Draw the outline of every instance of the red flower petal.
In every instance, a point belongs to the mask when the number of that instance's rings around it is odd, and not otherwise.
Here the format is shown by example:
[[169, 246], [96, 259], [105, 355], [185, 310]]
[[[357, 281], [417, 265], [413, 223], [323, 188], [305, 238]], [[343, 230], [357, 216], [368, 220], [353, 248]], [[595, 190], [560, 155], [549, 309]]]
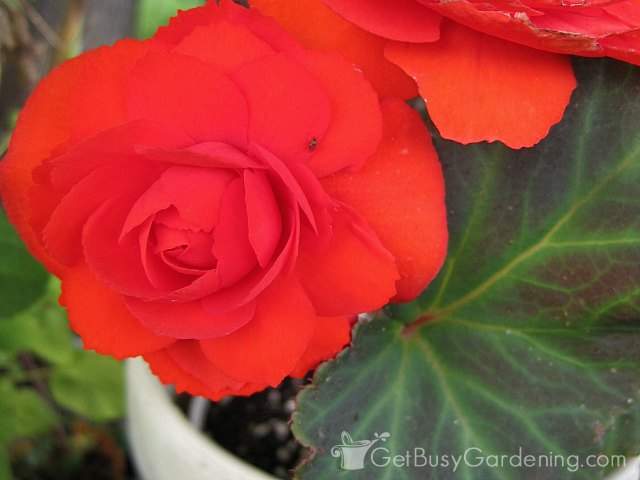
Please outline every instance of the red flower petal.
[[[225, 21], [219, 21], [203, 27], [197, 27], [177, 45], [175, 52], [186, 55], [195, 56], [201, 60], [211, 64], [222, 71], [230, 73], [247, 63], [276, 53], [270, 45], [258, 37], [245, 27]], [[213, 37], [216, 41], [212, 42]]]
[[419, 85], [421, 95], [425, 98], [430, 115], [442, 136], [463, 143], [499, 140], [513, 148], [530, 147], [546, 136], [551, 126], [560, 121], [576, 84], [569, 58], [524, 47], [481, 34], [447, 21], [443, 26], [442, 39], [436, 43], [419, 45], [392, 43], [387, 48], [387, 56], [415, 78]]
[[152, 372], [160, 379], [163, 384], [170, 385], [174, 385], [177, 394], [187, 392], [191, 395], [209, 398], [214, 401], [218, 401], [225, 396], [217, 392], [210, 391], [199, 379], [194, 376], [189, 374], [177, 364], [169, 354], [168, 350], [161, 350], [144, 355], [143, 357], [148, 364]]
[[138, 146], [137, 151], [139, 154], [162, 163], [173, 165], [183, 165], [205, 167], [211, 168], [242, 169], [248, 168], [255, 169], [267, 168], [233, 146], [224, 143], [216, 142], [203, 142], [184, 149], [175, 149]]
[[309, 147], [314, 153], [307, 165], [320, 177], [347, 168], [358, 168], [377, 150], [382, 134], [382, 119], [377, 94], [359, 70], [337, 55], [309, 52], [307, 66], [323, 84], [330, 98], [332, 114], [331, 123], [323, 140], [317, 139]]
[[377, 153], [365, 164], [364, 168], [354, 173], [343, 173], [328, 177], [322, 181], [327, 192], [334, 198], [352, 207], [361, 214], [375, 231], [386, 248], [395, 256], [401, 277], [397, 284], [397, 300], [413, 300], [437, 274], [445, 258], [447, 247], [447, 225], [443, 174], [438, 158], [419, 115], [398, 99], [383, 102], [384, 126], [383, 141]]
[[[640, 26], [640, 9], [636, 0], [624, 0], [613, 3], [609, 2], [603, 2], [603, 10], [628, 26]], [[637, 49], [638, 43], [635, 43]]]
[[307, 196], [307, 194], [301, 186], [299, 181], [293, 173], [297, 168], [298, 162], [292, 162], [288, 165], [272, 153], [258, 145], [254, 145], [251, 150], [253, 155], [269, 166], [272, 171], [279, 177], [283, 184], [286, 192], [283, 196], [290, 196], [295, 204], [301, 209], [314, 229], [316, 228], [315, 217], [313, 209]]
[[[196, 395], [206, 397], [214, 401], [218, 401], [229, 395], [250, 395], [258, 391], [263, 390], [268, 386], [250, 383], [245, 383], [234, 389], [220, 387], [224, 382], [215, 385], [211, 380], [205, 378], [201, 381], [198, 376], [189, 373], [193, 368], [183, 369], [176, 360], [184, 365], [186, 359], [197, 354], [199, 361], [207, 361], [197, 351], [193, 354], [195, 349], [190, 342], [182, 341], [178, 344], [185, 343], [192, 346], [161, 350], [144, 355], [144, 358], [148, 363], [152, 371], [166, 384], [173, 384], [178, 393], [187, 392], [192, 395]], [[216, 368], [206, 362], [204, 370]], [[216, 370], [216, 378], [220, 377], [220, 372]]]
[[244, 186], [248, 224], [248, 239], [257, 257], [261, 267], [265, 267], [270, 261], [276, 250], [282, 235], [282, 221], [278, 203], [266, 174], [258, 171], [244, 170]]
[[[300, 50], [298, 43], [281, 28], [276, 22], [261, 15], [254, 11], [250, 11], [231, 0], [209, 1], [206, 6], [189, 10], [173, 18], [168, 26], [159, 30], [153, 40], [175, 46], [184, 42], [191, 45], [189, 54], [198, 56], [204, 59], [210, 59], [214, 62], [225, 60], [213, 59], [213, 55], [201, 46], [195, 45], [195, 41], [187, 39], [192, 33], [198, 36], [202, 33], [195, 33], [199, 28], [210, 29], [222, 28], [222, 30], [214, 34], [217, 42], [225, 42], [231, 51], [237, 51], [239, 59], [250, 52], [249, 47], [257, 47], [256, 51], [261, 49], [260, 44], [255, 42], [253, 38], [244, 38], [244, 33], [226, 31], [225, 23], [234, 27], [244, 27], [253, 35], [261, 40], [276, 51], [284, 51], [291, 52]], [[220, 51], [219, 55], [234, 63], [229, 53]], [[211, 45], [209, 36], [203, 44]], [[221, 35], [228, 35], [229, 39], [220, 39]]]
[[224, 313], [232, 309], [238, 308], [255, 299], [281, 274], [287, 265], [292, 259], [298, 247], [299, 242], [300, 222], [298, 211], [291, 210], [283, 217], [285, 224], [283, 231], [288, 232], [288, 237], [278, 256], [274, 258], [270, 265], [262, 269], [257, 269], [238, 283], [228, 288], [219, 291], [203, 299], [205, 309], [214, 313]]
[[354, 318], [350, 317], [319, 317], [317, 323], [315, 332], [307, 349], [290, 376], [298, 378], [304, 378], [309, 371], [315, 368], [321, 363], [333, 357], [349, 344], [351, 337], [351, 330]]
[[[338, 51], [349, 61], [360, 67], [382, 97], [389, 96], [408, 98], [416, 96], [417, 90], [415, 84], [399, 68], [387, 61], [384, 57], [383, 51], [386, 41], [361, 29], [342, 18], [322, 3], [322, 0], [251, 0], [251, 6], [270, 16], [274, 17], [282, 27], [291, 33], [306, 47], [324, 51]], [[312, 20], [314, 28], [309, 27]]]
[[70, 322], [73, 329], [83, 340], [85, 348], [90, 349], [119, 358], [131, 357], [161, 349], [175, 342], [174, 338], [159, 336], [152, 333], [130, 314], [125, 305], [123, 297], [99, 282], [86, 266], [82, 265], [65, 271], [62, 281], [62, 292], [61, 302], [67, 309]]
[[617, 59], [637, 65], [640, 65], [640, 30], [631, 32], [606, 38], [601, 41], [601, 43], [606, 49], [608, 56]]
[[198, 379], [209, 391], [216, 392], [221, 392], [229, 389], [234, 390], [242, 388], [246, 382], [231, 378], [225, 374], [207, 359], [197, 341], [179, 341], [169, 347], [166, 351], [171, 358], [179, 367], [190, 375]]
[[319, 248], [315, 246], [315, 235], [309, 231], [303, 236], [297, 268], [302, 283], [319, 315], [326, 316], [355, 315], [359, 313], [376, 310], [385, 305], [396, 293], [396, 281], [399, 277], [398, 270], [392, 256], [380, 244], [375, 234], [357, 218], [343, 210], [333, 211], [333, 235], [327, 248]]
[[395, 0], [391, 2], [387, 0], [324, 0], [324, 3], [345, 18], [368, 31], [380, 36], [393, 40], [419, 43], [435, 41], [439, 38], [439, 29], [441, 16], [429, 10], [415, 0]]
[[200, 301], [180, 303], [171, 303], [159, 301], [146, 302], [132, 297], [126, 297], [126, 304], [129, 310], [144, 326], [157, 335], [164, 335], [180, 339], [203, 339], [219, 337], [231, 334], [245, 325], [253, 319], [255, 312], [255, 302], [248, 303], [238, 309], [221, 314], [212, 314], [205, 309]]
[[[450, 2], [439, 0], [418, 0], [428, 8], [463, 25], [486, 34], [534, 48], [551, 52], [589, 56], [611, 56], [638, 63], [640, 44], [633, 34], [640, 29], [640, 6], [636, 1], [624, 0], [577, 2], [564, 3], [560, 1], [550, 2], [527, 1], [510, 3], [498, 1], [492, 2], [480, 2], [461, 0]], [[618, 48], [610, 50], [609, 41], [617, 42]]]
[[82, 240], [86, 262], [97, 277], [109, 287], [121, 294], [145, 298], [156, 298], [167, 293], [160, 291], [152, 285], [144, 270], [138, 239], [133, 235], [129, 235], [121, 239], [122, 229], [133, 199], [126, 196], [112, 199], [103, 204], [89, 219], [84, 228]]
[[[213, 252], [218, 261], [217, 266], [198, 278], [189, 285], [175, 291], [161, 295], [157, 295], [151, 298], [173, 301], [186, 302], [205, 298], [205, 308], [212, 313], [221, 314], [237, 308], [251, 301], [260, 292], [254, 292], [253, 297], [241, 287], [247, 280], [253, 278], [251, 272], [256, 271], [257, 259], [248, 239], [248, 223], [246, 214], [245, 195], [242, 179], [238, 178], [230, 183], [224, 194], [220, 209], [220, 217], [214, 233], [214, 241]], [[225, 296], [230, 288], [233, 292], [244, 291], [248, 296], [237, 295], [240, 299], [236, 304]], [[266, 278], [279, 271], [271, 266], [263, 272], [259, 270], [256, 272]], [[225, 299], [216, 307], [211, 307], [212, 299], [221, 297]]]
[[179, 125], [198, 142], [222, 141], [237, 146], [245, 146], [247, 139], [248, 115], [246, 100], [236, 85], [214, 67], [189, 56], [169, 53], [156, 49], [139, 61], [130, 78], [128, 92], [128, 106], [130, 119], [144, 119], [170, 125]]
[[[140, 255], [143, 269], [151, 285], [161, 291], [173, 291], [182, 288], [192, 280], [193, 272], [171, 268], [161, 255], [157, 255], [151, 244], [151, 236], [152, 230], [157, 233], [158, 228], [162, 228], [162, 225], [155, 226], [153, 221], [158, 221], [159, 216], [153, 216], [146, 221], [136, 233], [137, 238], [140, 251]], [[170, 212], [175, 212], [175, 210], [170, 210]]]
[[46, 160], [43, 169], [49, 173], [51, 183], [56, 190], [67, 191], [94, 170], [103, 166], [111, 166], [116, 162], [131, 164], [145, 163], [147, 159], [138, 155], [138, 150], [143, 150], [145, 145], [153, 145], [157, 150], [161, 148], [179, 150], [192, 144], [193, 140], [181, 132], [152, 123], [143, 121], [132, 121], [104, 131], [76, 145], [60, 154]]
[[33, 182], [32, 173], [57, 147], [68, 142], [92, 135], [125, 121], [126, 117], [123, 89], [132, 67], [147, 50], [146, 43], [126, 40], [119, 42], [112, 47], [101, 48], [87, 53], [60, 66], [42, 81], [23, 109], [11, 142], [10, 150], [0, 164], [0, 191], [6, 211], [32, 253], [52, 271], [60, 273], [64, 268], [48, 255], [29, 225], [32, 213], [28, 198], [28, 193]]
[[245, 197], [245, 190], [242, 179], [238, 178], [231, 183], [223, 199], [222, 203], [219, 223], [215, 232], [214, 253], [218, 260], [218, 272], [221, 282], [221, 286], [226, 287], [234, 285], [258, 266], [256, 254], [249, 241], [249, 230]]
[[329, 99], [320, 82], [301, 66], [281, 53], [245, 65], [233, 74], [232, 78], [236, 81], [247, 97], [250, 112], [249, 133], [250, 141], [260, 145], [285, 161], [297, 161], [310, 155], [309, 144], [313, 138], [321, 139], [327, 130], [331, 115]]
[[533, 23], [538, 29], [561, 32], [567, 32], [596, 38], [609, 35], [614, 35], [620, 33], [624, 33], [629, 30], [629, 24], [623, 20], [611, 15], [589, 15], [589, 11], [569, 11], [557, 10], [551, 15], [540, 15], [532, 18]]
[[200, 229], [204, 231], [211, 231], [218, 221], [221, 199], [229, 184], [235, 175], [228, 170], [208, 169], [186, 166], [174, 166], [168, 168], [132, 206], [123, 227], [122, 235], [125, 235], [143, 223], [151, 216], [172, 206], [178, 211], [180, 218], [195, 229]]
[[226, 374], [234, 378], [276, 386], [291, 372], [306, 350], [313, 335], [317, 321], [315, 312], [304, 291], [296, 280], [292, 277], [279, 279], [260, 296], [255, 317], [251, 322], [241, 329], [225, 337], [201, 341], [202, 349], [209, 360]]
[[[82, 231], [87, 220], [103, 203], [113, 197], [136, 191], [142, 191], [152, 180], [157, 173], [154, 169], [141, 163], [137, 165], [126, 165], [128, 178], [128, 182], [121, 182], [123, 168], [125, 164], [121, 163], [98, 168], [74, 186], [63, 198], [51, 215], [43, 233], [43, 240], [49, 252], [57, 259], [64, 264], [71, 265], [80, 259], [82, 252], [79, 247], [81, 243]], [[113, 189], [105, 189], [104, 185], [113, 185]]]

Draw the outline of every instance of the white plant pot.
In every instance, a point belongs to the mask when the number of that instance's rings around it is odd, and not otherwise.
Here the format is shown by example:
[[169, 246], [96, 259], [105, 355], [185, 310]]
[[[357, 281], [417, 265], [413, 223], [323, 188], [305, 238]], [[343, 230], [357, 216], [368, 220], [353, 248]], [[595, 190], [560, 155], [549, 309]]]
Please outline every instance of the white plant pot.
[[144, 480], [275, 480], [275, 478], [266, 474], [235, 456], [217, 445], [194, 427], [172, 401], [168, 392], [150, 371], [146, 363], [140, 359], [128, 360], [126, 367], [126, 390], [128, 415], [127, 432], [135, 465], [139, 476]]
[[628, 460], [626, 467], [622, 469], [617, 473], [611, 476], [606, 480], [636, 480], [640, 479], [640, 457], [635, 457], [635, 458]]

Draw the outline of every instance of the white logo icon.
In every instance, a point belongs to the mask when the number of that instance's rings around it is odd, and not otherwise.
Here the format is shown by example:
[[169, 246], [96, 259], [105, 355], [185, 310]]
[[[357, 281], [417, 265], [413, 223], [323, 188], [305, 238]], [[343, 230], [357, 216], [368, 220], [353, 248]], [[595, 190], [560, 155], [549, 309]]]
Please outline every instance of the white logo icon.
[[331, 450], [331, 455], [336, 458], [341, 458], [340, 469], [352, 471], [364, 469], [364, 465], [367, 454], [374, 445], [380, 441], [384, 442], [391, 436], [389, 432], [377, 433], [374, 434], [375, 440], [364, 440], [354, 441], [351, 436], [347, 431], [343, 431], [341, 435], [342, 444], [333, 446]]

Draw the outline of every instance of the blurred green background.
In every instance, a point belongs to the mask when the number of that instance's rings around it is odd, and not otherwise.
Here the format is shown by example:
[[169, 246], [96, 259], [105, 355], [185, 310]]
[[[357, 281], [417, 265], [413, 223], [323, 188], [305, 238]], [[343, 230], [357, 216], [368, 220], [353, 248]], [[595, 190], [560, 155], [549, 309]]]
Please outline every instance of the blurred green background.
[[[122, 364], [82, 349], [81, 341], [69, 330], [64, 311], [58, 306], [59, 286], [31, 257], [0, 209], [0, 480], [133, 479], [134, 475], [128, 458], [123, 419], [125, 414]], [[19, 110], [33, 88], [52, 67], [85, 50], [112, 43], [122, 37], [148, 38], [177, 11], [201, 4], [204, 0], [0, 0], [0, 156], [6, 151]]]

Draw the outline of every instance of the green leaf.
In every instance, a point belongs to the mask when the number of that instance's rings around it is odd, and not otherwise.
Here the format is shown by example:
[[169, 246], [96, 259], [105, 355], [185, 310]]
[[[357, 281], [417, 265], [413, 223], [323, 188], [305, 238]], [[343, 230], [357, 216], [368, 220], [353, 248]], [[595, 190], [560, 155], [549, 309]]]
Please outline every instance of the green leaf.
[[29, 254], [2, 211], [0, 211], [0, 317], [7, 317], [29, 306], [42, 295], [45, 289], [48, 277], [46, 271]]
[[204, 4], [206, 0], [139, 0], [138, 5], [136, 32], [139, 38], [148, 38], [152, 36], [160, 26], [166, 25], [171, 17], [175, 16], [178, 10], [184, 10]]
[[7, 381], [1, 381], [0, 386], [0, 447], [18, 438], [33, 437], [48, 431], [57, 423], [57, 417], [51, 409], [37, 394], [34, 390], [25, 388], [17, 388]]
[[91, 420], [98, 421], [108, 421], [121, 418], [124, 414], [124, 396], [123, 373], [122, 364], [113, 359], [87, 351], [78, 351], [71, 363], [56, 366], [51, 377], [50, 386], [55, 400], [64, 407]]
[[[640, 70], [614, 61], [582, 60], [575, 63], [580, 85], [564, 118], [546, 140], [533, 149], [513, 151], [494, 143], [466, 147], [438, 139], [436, 143], [445, 167], [451, 239], [449, 259], [440, 276], [417, 304], [392, 309], [387, 318], [378, 318], [357, 328], [352, 348], [320, 369], [312, 386], [301, 394], [293, 428], [298, 438], [315, 450], [315, 457], [297, 471], [302, 479], [401, 479], [599, 479], [615, 465], [574, 470], [575, 462], [595, 463], [588, 455], [640, 453], [640, 114]], [[398, 455], [421, 447], [434, 463], [441, 454], [439, 468], [377, 468], [370, 462], [383, 463], [378, 449], [362, 471], [340, 472], [339, 459], [331, 456], [332, 447], [340, 444], [343, 430], [355, 440], [373, 440], [375, 433], [390, 432], [387, 442], [376, 445]], [[493, 467], [495, 456], [520, 453], [538, 456], [530, 468], [511, 467], [511, 460], [502, 467]], [[482, 466], [443, 467], [444, 455], [468, 455], [473, 466], [482, 451]], [[544, 462], [549, 454], [563, 456]]]
[[11, 467], [9, 455], [7, 449], [4, 447], [0, 446], [0, 480], [11, 480], [12, 478]]
[[46, 295], [29, 309], [16, 315], [10, 319], [0, 322], [0, 354], [9, 354], [14, 355], [20, 352], [32, 352], [53, 364], [71, 362], [74, 353], [73, 337], [68, 325], [65, 312], [58, 304], [59, 288], [58, 281], [52, 278], [50, 282], [51, 286]]

